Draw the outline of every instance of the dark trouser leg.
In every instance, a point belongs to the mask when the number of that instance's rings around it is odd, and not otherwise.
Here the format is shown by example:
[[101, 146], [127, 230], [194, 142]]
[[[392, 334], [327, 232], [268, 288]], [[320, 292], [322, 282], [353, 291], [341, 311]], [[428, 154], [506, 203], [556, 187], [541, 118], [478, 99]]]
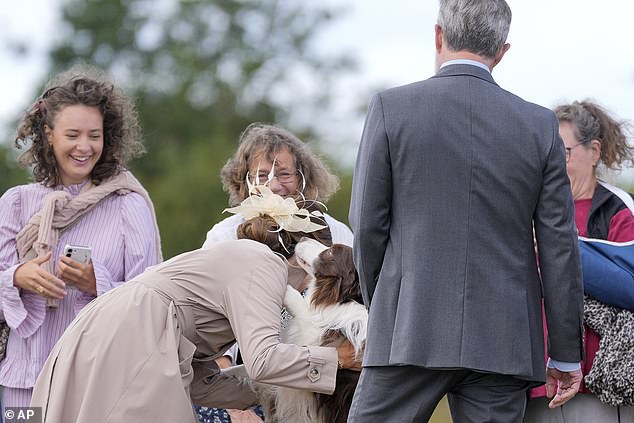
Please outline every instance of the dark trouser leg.
[[421, 423], [429, 420], [438, 403], [464, 371], [455, 371], [433, 370], [411, 366], [387, 366], [383, 367], [368, 367], [364, 368], [355, 392], [347, 423], [379, 423], [396, 422], [403, 423], [412, 422]]
[[529, 382], [517, 379], [511, 376], [470, 372], [466, 377], [451, 388], [448, 394], [448, 401], [454, 423], [522, 423], [526, 402], [526, 391], [531, 384]]

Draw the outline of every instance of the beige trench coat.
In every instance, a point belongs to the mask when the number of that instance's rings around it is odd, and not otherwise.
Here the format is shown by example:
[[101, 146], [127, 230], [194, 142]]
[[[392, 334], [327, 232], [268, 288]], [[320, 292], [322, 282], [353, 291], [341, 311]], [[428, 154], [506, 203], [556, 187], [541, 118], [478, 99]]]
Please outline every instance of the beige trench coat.
[[246, 408], [256, 400], [252, 392], [222, 376], [206, 378], [196, 365], [192, 369], [192, 360], [210, 363], [236, 341], [240, 344], [246, 369], [251, 378], [266, 383], [326, 393], [334, 391], [337, 366], [337, 354], [334, 348], [297, 346], [279, 343], [280, 315], [287, 282], [287, 265], [263, 244], [248, 240], [220, 242], [211, 248], [182, 254], [147, 270], [140, 276], [96, 299], [83, 309], [54, 347], [35, 385], [31, 404], [42, 408], [46, 423], [91, 422], [196, 422], [190, 398], [200, 405], [239, 408]]

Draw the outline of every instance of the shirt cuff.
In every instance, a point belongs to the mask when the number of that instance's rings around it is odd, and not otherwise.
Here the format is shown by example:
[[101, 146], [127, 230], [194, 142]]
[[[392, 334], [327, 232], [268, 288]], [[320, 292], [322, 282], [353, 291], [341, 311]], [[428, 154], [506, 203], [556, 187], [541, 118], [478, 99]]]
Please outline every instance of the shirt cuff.
[[567, 372], [572, 372], [581, 369], [581, 364], [578, 362], [566, 362], [555, 360], [549, 357], [547, 365], [548, 368], [554, 368], [560, 371]]
[[13, 329], [17, 335], [23, 338], [27, 338], [37, 331], [44, 321], [46, 313], [46, 301], [44, 297], [27, 291], [20, 292], [18, 288], [14, 286], [13, 280], [16, 269], [23, 264], [17, 264], [1, 273], [0, 280], [0, 297], [3, 316], [9, 327]]
[[12, 321], [11, 327], [17, 327], [23, 322], [27, 315], [27, 311], [24, 306], [22, 299], [20, 295], [20, 290], [14, 286], [14, 276], [16, 269], [22, 264], [16, 264], [0, 273], [0, 303], [2, 316], [6, 322]]
[[222, 355], [228, 357], [232, 360], [232, 365], [236, 365], [237, 361], [238, 351], [238, 345], [239, 344], [235, 343]]

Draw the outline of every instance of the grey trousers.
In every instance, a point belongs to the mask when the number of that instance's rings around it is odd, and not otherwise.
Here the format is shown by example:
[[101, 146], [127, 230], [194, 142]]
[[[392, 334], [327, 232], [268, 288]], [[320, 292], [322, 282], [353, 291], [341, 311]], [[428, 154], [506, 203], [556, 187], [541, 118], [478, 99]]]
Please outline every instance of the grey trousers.
[[605, 423], [634, 423], [634, 406], [622, 407], [609, 406], [599, 401], [597, 397], [593, 395], [583, 394], [577, 394], [575, 397], [560, 407], [553, 409], [548, 408], [549, 399], [543, 398], [538, 398], [528, 401], [524, 423], [586, 423], [590, 422]]
[[411, 366], [387, 366], [383, 367], [367, 367], [363, 368], [354, 396], [347, 423], [427, 422], [443, 396], [447, 395], [453, 423], [515, 423], [522, 422], [526, 401], [526, 391], [532, 383], [509, 376], [476, 372], [469, 370], [437, 370]]

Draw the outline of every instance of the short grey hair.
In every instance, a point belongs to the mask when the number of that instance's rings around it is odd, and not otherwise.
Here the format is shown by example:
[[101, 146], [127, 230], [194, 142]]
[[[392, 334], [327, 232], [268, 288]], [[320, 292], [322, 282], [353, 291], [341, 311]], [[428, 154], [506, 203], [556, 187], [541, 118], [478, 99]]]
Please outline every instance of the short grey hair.
[[448, 48], [453, 51], [467, 51], [493, 60], [505, 43], [509, 32], [512, 15], [510, 8], [505, 0], [439, 0], [440, 7], [438, 17], [438, 24], [441, 28]]

